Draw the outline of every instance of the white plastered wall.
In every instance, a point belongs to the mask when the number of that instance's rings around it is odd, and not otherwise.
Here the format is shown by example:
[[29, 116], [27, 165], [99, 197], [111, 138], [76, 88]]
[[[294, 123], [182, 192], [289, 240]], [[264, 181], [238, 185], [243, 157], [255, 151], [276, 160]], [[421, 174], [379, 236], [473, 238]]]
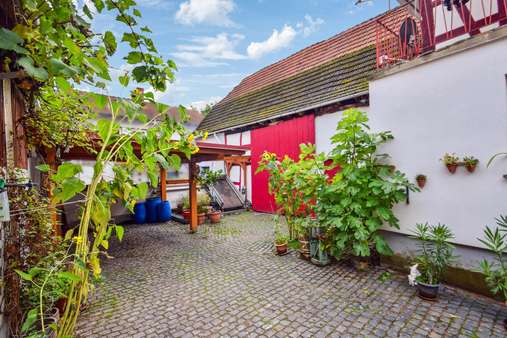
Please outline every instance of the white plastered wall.
[[[427, 175], [427, 185], [421, 192], [410, 194], [410, 205], [400, 204], [394, 209], [400, 220], [400, 233], [409, 233], [417, 222], [446, 223], [456, 235], [456, 243], [474, 247], [483, 247], [477, 238], [482, 236], [485, 224], [494, 225], [496, 216], [507, 213], [507, 180], [502, 177], [507, 171], [507, 158], [500, 158], [487, 169], [486, 164], [493, 154], [507, 150], [507, 38], [458, 53], [370, 82], [371, 125], [374, 130], [391, 130], [396, 138], [382, 149], [392, 155], [392, 162], [413, 181], [417, 174]], [[475, 173], [470, 174], [461, 166], [455, 175], [450, 175], [440, 159], [447, 152], [454, 152], [460, 156], [473, 155], [481, 161]]]

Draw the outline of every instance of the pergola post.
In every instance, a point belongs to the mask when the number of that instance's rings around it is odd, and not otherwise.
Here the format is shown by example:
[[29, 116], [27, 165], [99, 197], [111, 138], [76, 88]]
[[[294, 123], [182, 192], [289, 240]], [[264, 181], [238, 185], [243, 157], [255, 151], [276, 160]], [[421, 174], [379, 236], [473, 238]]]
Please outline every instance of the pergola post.
[[197, 180], [199, 172], [199, 168], [195, 162], [191, 161], [189, 164], [189, 191], [190, 213], [191, 211], [190, 218], [190, 232], [194, 234], [197, 230], [198, 225], [197, 206]]
[[167, 199], [167, 170], [161, 167], [160, 170], [160, 196], [162, 201], [166, 201]]

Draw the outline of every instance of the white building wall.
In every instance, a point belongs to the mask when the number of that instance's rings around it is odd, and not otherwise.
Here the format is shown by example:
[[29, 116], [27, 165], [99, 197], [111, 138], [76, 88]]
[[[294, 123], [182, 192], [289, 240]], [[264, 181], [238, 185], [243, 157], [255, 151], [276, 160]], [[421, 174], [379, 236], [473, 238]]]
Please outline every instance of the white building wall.
[[[331, 143], [331, 138], [336, 132], [336, 128], [338, 123], [341, 118], [342, 111], [337, 111], [337, 112], [316, 116], [315, 121], [315, 141], [316, 149], [317, 153], [323, 152], [327, 154], [331, 151], [333, 147]], [[369, 107], [361, 107], [357, 109], [362, 111], [369, 112]]]
[[[507, 158], [500, 158], [487, 168], [486, 163], [493, 154], [507, 150], [507, 38], [480, 47], [467, 50], [385, 77], [370, 82], [370, 101], [371, 105], [370, 124], [373, 130], [392, 130], [395, 139], [382, 149], [392, 155], [392, 162], [412, 180], [418, 174], [428, 175], [427, 185], [421, 192], [410, 194], [410, 205], [400, 204], [394, 209], [402, 224], [399, 232], [408, 234], [417, 222], [446, 223], [456, 235], [456, 243], [474, 247], [483, 247], [477, 238], [483, 236], [484, 225], [494, 225], [496, 216], [507, 213], [506, 207], [507, 181], [502, 176], [507, 173]], [[447, 152], [454, 152], [460, 156], [473, 155], [481, 161], [475, 173], [470, 174], [462, 167], [452, 176], [439, 159]]]

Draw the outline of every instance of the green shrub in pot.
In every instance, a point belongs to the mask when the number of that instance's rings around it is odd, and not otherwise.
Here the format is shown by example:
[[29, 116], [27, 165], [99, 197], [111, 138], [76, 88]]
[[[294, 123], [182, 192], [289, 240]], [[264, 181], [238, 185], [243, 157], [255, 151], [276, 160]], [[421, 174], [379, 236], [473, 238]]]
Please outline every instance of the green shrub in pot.
[[450, 242], [454, 237], [452, 232], [445, 224], [431, 225], [427, 223], [416, 225], [412, 238], [418, 241], [418, 254], [416, 257], [409, 276], [409, 284], [417, 286], [419, 296], [424, 299], [435, 299], [438, 294], [439, 286], [448, 267], [455, 259], [453, 253], [454, 247]]
[[317, 213], [320, 225], [326, 228], [327, 236], [329, 240], [331, 254], [338, 258], [348, 255], [359, 257], [367, 257], [371, 255], [372, 249], [383, 255], [391, 255], [392, 251], [379, 231], [383, 225], [399, 228], [398, 221], [392, 210], [395, 204], [405, 200], [407, 190], [418, 191], [417, 187], [409, 182], [404, 174], [385, 162], [389, 155], [378, 153], [379, 147], [394, 137], [388, 131], [376, 133], [370, 132], [367, 114], [356, 109], [349, 109], [344, 112], [342, 118], [338, 124], [336, 133], [331, 140], [334, 147], [328, 156], [331, 162], [328, 169], [338, 166], [342, 169], [326, 184], [318, 192]]

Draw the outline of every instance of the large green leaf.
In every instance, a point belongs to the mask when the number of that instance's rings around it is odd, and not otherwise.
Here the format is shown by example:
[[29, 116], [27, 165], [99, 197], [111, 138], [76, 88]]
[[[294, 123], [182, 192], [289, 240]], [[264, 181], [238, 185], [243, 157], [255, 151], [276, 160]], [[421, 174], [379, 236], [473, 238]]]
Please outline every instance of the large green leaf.
[[0, 49], [13, 51], [19, 54], [28, 54], [29, 52], [25, 48], [21, 47], [24, 41], [18, 34], [10, 30], [4, 28], [0, 28]]
[[23, 272], [23, 271], [16, 269], [15, 268], [15, 272], [24, 280], [28, 281], [32, 281], [32, 279], [33, 279], [31, 274]]
[[34, 62], [33, 61], [30, 57], [24, 56], [17, 60], [17, 64], [23, 68], [30, 77], [32, 77], [37, 80], [41, 81], [45, 81], [48, 79], [48, 75], [47, 71], [43, 68], [34, 66]]
[[77, 72], [74, 68], [66, 64], [62, 61], [59, 59], [55, 58], [51, 58], [49, 61], [49, 68], [50, 72], [56, 75], [62, 75], [66, 77], [70, 77], [74, 76]]
[[178, 170], [179, 170], [181, 166], [181, 159], [178, 155], [174, 154], [173, 154], [168, 157], [169, 166], [170, 165], [173, 169]]
[[24, 334], [26, 332], [34, 325], [38, 318], [38, 307], [31, 309], [27, 314], [26, 318], [22, 326], [21, 330]]
[[65, 202], [69, 200], [82, 191], [86, 188], [86, 186], [83, 181], [75, 177], [71, 177], [64, 180], [62, 184], [61, 191], [57, 194], [56, 198], [57, 197], [63, 202]]
[[108, 54], [111, 55], [112, 55], [116, 52], [117, 46], [117, 44], [116, 39], [114, 35], [111, 31], [106, 31], [104, 35], [103, 40], [105, 46]]
[[65, 162], [58, 167], [57, 172], [56, 174], [52, 176], [52, 180], [58, 183], [62, 183], [65, 179], [73, 177], [78, 174], [82, 172], [82, 168], [81, 165], [76, 164], [69, 162]]
[[167, 170], [168, 168], [169, 170], [169, 165], [166, 159], [160, 154], [156, 153], [154, 155], [161, 167]]

